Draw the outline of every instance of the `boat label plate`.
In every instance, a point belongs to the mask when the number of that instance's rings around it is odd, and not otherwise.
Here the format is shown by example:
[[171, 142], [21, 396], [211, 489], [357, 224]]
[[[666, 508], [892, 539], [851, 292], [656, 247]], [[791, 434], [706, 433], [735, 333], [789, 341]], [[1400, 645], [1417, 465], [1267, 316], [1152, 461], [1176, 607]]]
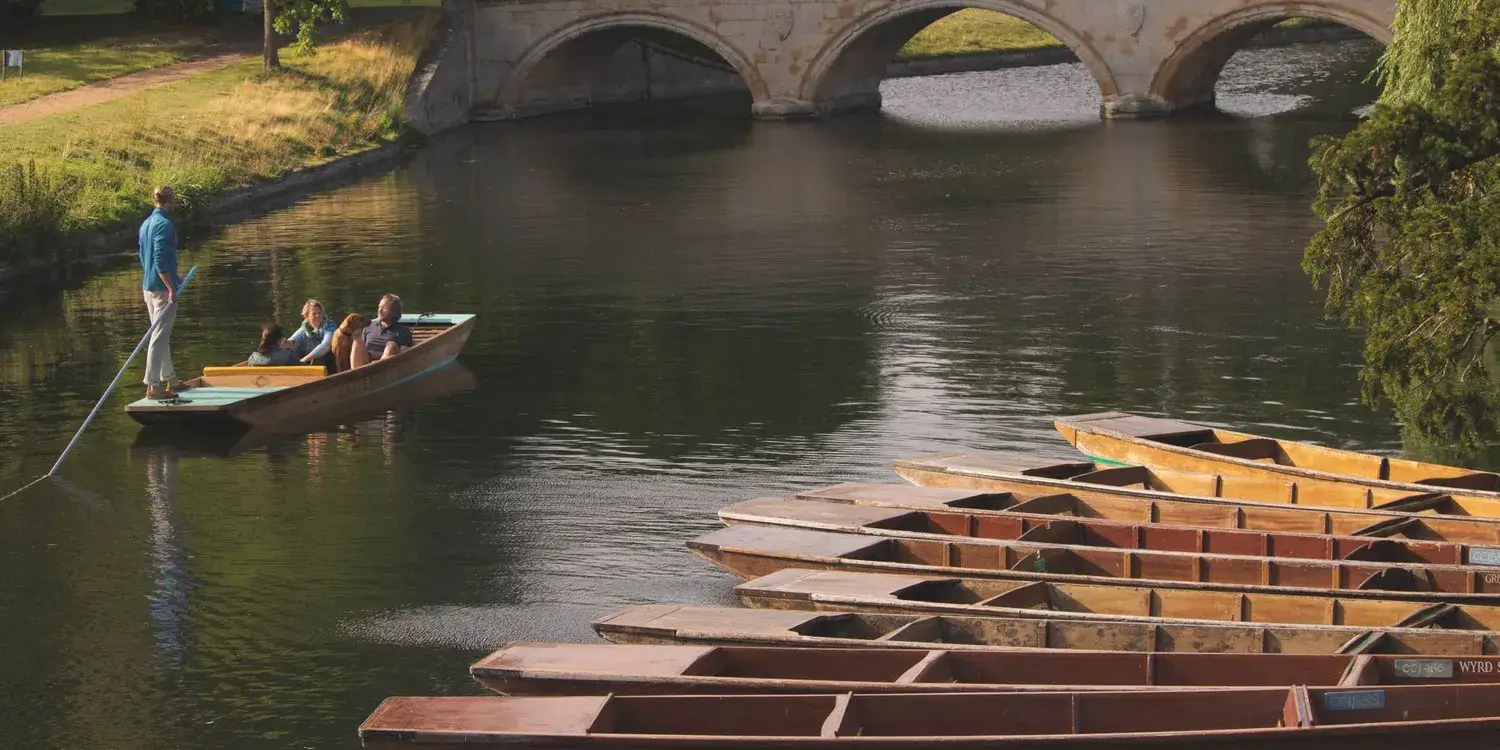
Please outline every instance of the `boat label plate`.
[[1331, 691], [1323, 694], [1322, 707], [1324, 711], [1372, 710], [1386, 708], [1386, 692], [1382, 690], [1361, 690], [1359, 691]]
[[1452, 660], [1430, 659], [1394, 659], [1394, 670], [1398, 676], [1414, 679], [1451, 679], [1454, 674], [1454, 664]]
[[1500, 549], [1492, 548], [1474, 547], [1470, 547], [1469, 552], [1468, 561], [1470, 565], [1500, 566]]

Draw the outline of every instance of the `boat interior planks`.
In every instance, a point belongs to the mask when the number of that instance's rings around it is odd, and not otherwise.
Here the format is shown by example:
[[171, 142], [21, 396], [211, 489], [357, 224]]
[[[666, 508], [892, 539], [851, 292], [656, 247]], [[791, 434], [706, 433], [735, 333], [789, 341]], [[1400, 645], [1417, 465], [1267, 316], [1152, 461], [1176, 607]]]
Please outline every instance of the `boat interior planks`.
[[1440, 492], [1408, 493], [1345, 485], [1302, 492], [1296, 481], [1253, 479], [1135, 466], [1106, 467], [1090, 462], [1038, 463], [1033, 459], [1000, 452], [971, 451], [940, 453], [891, 461], [898, 475], [912, 483], [930, 489], [971, 490], [976, 496], [952, 501], [975, 511], [1013, 509], [1028, 512], [1080, 513], [1138, 522], [1253, 529], [1266, 531], [1346, 535], [1378, 535], [1496, 545], [1500, 545], [1500, 518], [1486, 517], [1470, 510], [1471, 501]]
[[1067, 440], [1087, 456], [1116, 462], [1266, 480], [1295, 479], [1305, 492], [1335, 491], [1339, 487], [1365, 488], [1407, 493], [1444, 492], [1467, 501], [1466, 508], [1475, 515], [1500, 516], [1500, 474], [1337, 449], [1298, 441], [1276, 439], [1172, 420], [1142, 417], [1117, 411], [1058, 418], [1054, 425]]
[[[1500, 548], [1472, 550], [1469, 545], [1374, 536], [1365, 537], [1285, 533], [1147, 523], [1127, 523], [1080, 516], [1001, 511], [977, 512], [961, 509], [939, 511], [818, 501], [817, 495], [800, 495], [795, 498], [756, 498], [722, 508], [717, 515], [726, 524], [744, 523], [862, 534], [944, 540], [956, 537], [997, 541], [1249, 557], [1267, 557], [1374, 562], [1393, 564], [1481, 565], [1500, 573]], [[1068, 503], [1060, 502], [1051, 507], [1067, 507]]]
[[1044, 617], [1060, 615], [1073, 619], [1163, 619], [1204, 622], [1241, 622], [1391, 628], [1437, 627], [1493, 633], [1500, 628], [1500, 607], [1462, 604], [1350, 598], [1339, 596], [1264, 594], [1132, 586], [1013, 581], [982, 578], [930, 577], [836, 570], [802, 570], [789, 568], [739, 585], [735, 593], [747, 605], [774, 608], [843, 609], [925, 613], [994, 614], [1015, 617]]
[[760, 604], [779, 609], [752, 609], [675, 605], [637, 605], [595, 621], [593, 628], [604, 639], [617, 644], [768, 645], [855, 648], [925, 649], [938, 645], [949, 650], [1006, 651], [1021, 649], [1174, 653], [1375, 654], [1473, 656], [1500, 654], [1494, 633], [1432, 629], [1375, 629], [1351, 626], [1185, 621], [1145, 618], [1129, 620], [1073, 619], [1064, 611], [1047, 618], [1006, 616], [999, 611], [976, 614], [897, 614], [801, 603], [768, 597]]
[[1376, 562], [1237, 557], [1128, 549], [1118, 550], [1011, 542], [950, 541], [873, 536], [785, 527], [734, 524], [688, 541], [690, 550], [746, 580], [789, 567], [898, 571], [920, 574], [940, 572], [1023, 581], [1068, 581], [1084, 583], [1148, 583], [1165, 588], [1211, 589], [1227, 591], [1323, 594], [1334, 590], [1351, 597], [1500, 603], [1500, 572], [1467, 566], [1404, 565]]
[[924, 747], [1023, 748], [1066, 747], [1196, 748], [1210, 745], [1240, 750], [1339, 749], [1382, 750], [1407, 747], [1416, 741], [1489, 746], [1500, 738], [1500, 685], [1427, 685], [1374, 688], [1257, 688], [1097, 692], [733, 695], [387, 698], [358, 729], [368, 748], [581, 747]]
[[1314, 685], [1351, 687], [1416, 684], [1490, 684], [1500, 682], [1500, 656], [1479, 656], [1462, 659], [1359, 654], [1170, 653], [923, 650], [919, 649], [589, 644], [563, 643], [512, 643], [471, 665], [470, 673], [481, 684], [504, 695], [528, 695], [835, 692], [910, 692], [1044, 690], [1108, 690], [1123, 687], [1162, 688]]

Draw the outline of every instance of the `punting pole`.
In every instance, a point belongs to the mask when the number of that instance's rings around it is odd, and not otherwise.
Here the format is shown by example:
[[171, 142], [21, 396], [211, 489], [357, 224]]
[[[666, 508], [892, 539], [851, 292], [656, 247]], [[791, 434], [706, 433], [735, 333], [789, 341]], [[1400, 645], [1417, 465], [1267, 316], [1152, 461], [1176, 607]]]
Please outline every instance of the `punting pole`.
[[[102, 395], [49, 471], [42, 476], [1, 498], [0, 501], [10, 498], [46, 479], [55, 475], [88, 426], [116, 387], [119, 381], [160, 323], [161, 315], [152, 321], [145, 334], [124, 363]], [[196, 265], [187, 272], [177, 290], [178, 298], [196, 273]]]

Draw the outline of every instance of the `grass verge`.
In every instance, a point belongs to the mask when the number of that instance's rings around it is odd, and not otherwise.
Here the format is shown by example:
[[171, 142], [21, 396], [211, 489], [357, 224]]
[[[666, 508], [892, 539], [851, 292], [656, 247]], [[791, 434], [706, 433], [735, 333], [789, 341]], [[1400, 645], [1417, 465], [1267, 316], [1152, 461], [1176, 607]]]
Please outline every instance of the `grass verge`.
[[163, 87], [77, 111], [6, 127], [0, 146], [0, 263], [21, 263], [57, 254], [56, 237], [109, 229], [134, 221], [145, 214], [153, 185], [173, 184], [192, 207], [201, 207], [216, 193], [390, 142], [400, 135], [402, 102], [407, 81], [436, 24], [435, 12], [420, 19], [377, 28], [320, 48], [310, 57], [283, 52], [284, 72], [267, 75], [255, 59]]
[[[903, 59], [994, 51], [1018, 51], [1056, 46], [1061, 43], [1050, 34], [1020, 19], [992, 11], [973, 9], [965, 9], [944, 17], [913, 36], [900, 51], [897, 57]], [[1297, 28], [1322, 23], [1316, 19], [1292, 18], [1277, 24], [1278, 27]]]
[[204, 46], [207, 40], [204, 35], [187, 32], [168, 35], [130, 36], [104, 39], [71, 45], [26, 50], [24, 76], [17, 78], [12, 70], [6, 80], [0, 82], [0, 106], [16, 104], [50, 94], [74, 89], [94, 81], [108, 79], [181, 61]]

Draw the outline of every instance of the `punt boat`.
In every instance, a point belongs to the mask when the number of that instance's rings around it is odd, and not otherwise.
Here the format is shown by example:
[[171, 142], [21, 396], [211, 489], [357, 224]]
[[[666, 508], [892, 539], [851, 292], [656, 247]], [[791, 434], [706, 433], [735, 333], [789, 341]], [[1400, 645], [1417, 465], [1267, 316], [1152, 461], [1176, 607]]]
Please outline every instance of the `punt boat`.
[[691, 550], [729, 572], [748, 579], [791, 567], [961, 575], [1017, 581], [1048, 581], [1105, 584], [1145, 583], [1160, 588], [1323, 595], [1335, 590], [1344, 597], [1450, 601], [1500, 604], [1500, 572], [1471, 566], [1395, 565], [1384, 563], [1211, 555], [1126, 549], [1122, 550], [994, 541], [944, 541], [851, 534], [771, 526], [733, 525], [701, 536], [686, 543]]
[[[717, 513], [726, 525], [741, 523], [946, 541], [962, 538], [1042, 544], [1214, 555], [1378, 562], [1387, 564], [1474, 565], [1500, 572], [1500, 552], [1460, 544], [1385, 538], [1277, 533], [1155, 524], [1131, 524], [1079, 517], [999, 511], [980, 513], [965, 510], [939, 511], [821, 502], [813, 495], [788, 498], [759, 498], [727, 506]], [[921, 493], [923, 488], [894, 485], [895, 489]]]
[[[1053, 612], [1055, 618], [1009, 617], [992, 612], [980, 615], [867, 613], [824, 607], [817, 611], [673, 605], [636, 605], [597, 620], [591, 625], [599, 636], [614, 644], [680, 644], [730, 646], [772, 646], [904, 649], [929, 649], [936, 646], [955, 651], [1006, 651], [1043, 649], [1055, 653], [1090, 651], [1161, 653], [1337, 654], [1383, 654], [1467, 657], [1500, 654], [1500, 634], [1482, 631], [1411, 628], [1371, 628], [1342, 625], [1191, 621], [1144, 617], [1128, 620], [1072, 619], [1069, 612]], [[780, 606], [785, 603], [767, 598], [767, 605]]]
[[1356, 687], [1415, 684], [1500, 684], [1500, 656], [1483, 656], [1460, 660], [1381, 655], [1289, 654], [982, 651], [862, 648], [514, 643], [494, 652], [470, 666], [471, 675], [490, 690], [509, 695], [812, 693], [816, 692], [970, 692], [1048, 690], [1107, 690], [1124, 688], [1247, 687], [1303, 685]]
[[[1040, 500], [1049, 493], [1068, 495], [1108, 510], [1109, 518], [1124, 518], [1134, 513], [1140, 522], [1151, 522], [1355, 536], [1379, 535], [1500, 545], [1500, 518], [1476, 515], [1487, 502], [1431, 492], [1416, 495], [1349, 485], [1319, 487], [1305, 490], [1299, 482], [1177, 471], [1134, 466], [1106, 467], [1092, 462], [1046, 463], [1001, 452], [974, 451], [939, 453], [891, 462], [898, 475], [917, 486], [1009, 494], [1028, 507], [1011, 509], [1038, 512], [1033, 506], [1074, 505], [1066, 510], [1086, 511], [1067, 498]], [[964, 502], [970, 507], [1008, 507], [1020, 504], [1006, 499], [994, 501], [975, 498]]]
[[1445, 492], [1460, 500], [1476, 500], [1470, 506], [1474, 515], [1500, 516], [1500, 474], [1394, 458], [1230, 431], [1174, 420], [1138, 416], [1120, 412], [1107, 412], [1056, 419], [1055, 428], [1072, 444], [1088, 457], [1118, 463], [1269, 479], [1295, 479], [1306, 489], [1349, 486], [1409, 493]]
[[1375, 688], [1258, 688], [1098, 692], [974, 693], [509, 697], [391, 697], [382, 702], [358, 729], [364, 746], [373, 750], [497, 747], [522, 748], [962, 748], [1005, 750], [1077, 747], [1186, 750], [1207, 747], [1241, 750], [1407, 750], [1415, 744], [1454, 747], [1493, 747], [1500, 738], [1500, 685], [1424, 685]]
[[412, 327], [414, 346], [389, 359], [379, 360], [359, 368], [331, 375], [321, 366], [259, 367], [243, 364], [225, 367], [205, 367], [202, 376], [188, 381], [176, 400], [141, 399], [126, 406], [126, 412], [140, 424], [271, 430], [288, 421], [332, 417], [342, 412], [351, 402], [429, 374], [454, 361], [467, 342], [476, 316], [465, 314], [428, 314], [402, 316], [402, 322]]
[[[1363, 628], [1376, 633], [1385, 628], [1439, 628], [1470, 631], [1485, 638], [1485, 653], [1500, 653], [1490, 648], [1500, 631], [1500, 607], [1348, 598], [1333, 596], [1295, 596], [1139, 587], [1005, 581], [978, 578], [930, 577], [789, 568], [736, 586], [735, 592], [741, 602], [750, 607], [794, 609], [1021, 617], [1138, 622], [1172, 620], [1181, 623], [1269, 623], [1311, 626], [1339, 626]], [[1114, 650], [1102, 645], [1098, 650]]]

